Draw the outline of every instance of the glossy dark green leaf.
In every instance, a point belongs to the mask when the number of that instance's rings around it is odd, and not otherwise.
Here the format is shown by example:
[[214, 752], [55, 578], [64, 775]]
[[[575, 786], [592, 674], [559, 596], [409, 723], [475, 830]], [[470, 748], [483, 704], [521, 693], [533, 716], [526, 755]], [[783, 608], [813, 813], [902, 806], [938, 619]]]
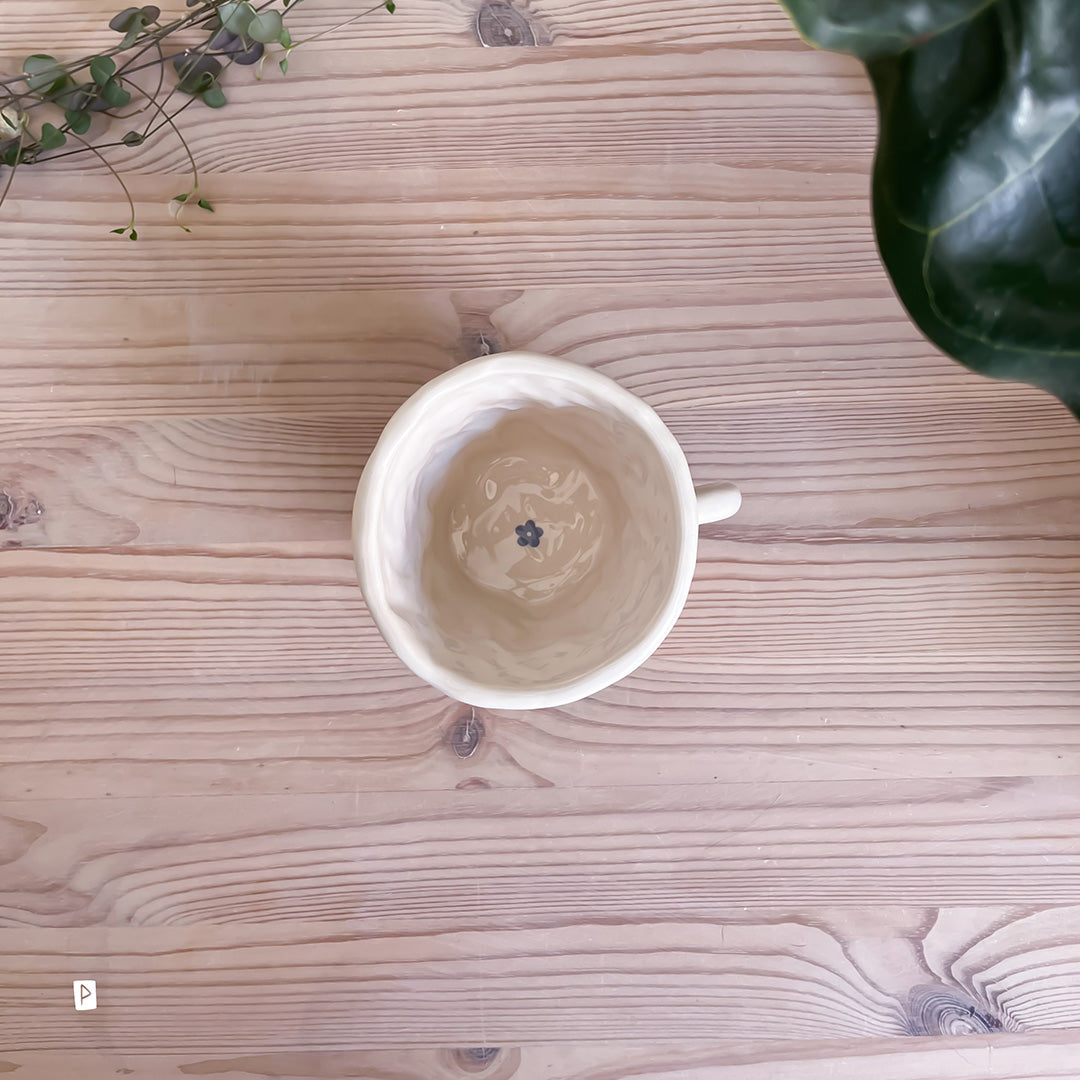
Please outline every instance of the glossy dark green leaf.
[[[881, 124], [874, 178], [874, 217], [880, 251], [900, 297], [914, 320], [931, 340], [961, 363], [984, 374], [1030, 382], [1054, 393], [1080, 416], [1080, 0], [989, 0], [967, 5], [957, 0], [790, 0], [789, 7], [807, 36], [826, 28], [821, 41], [871, 58], [868, 67], [878, 99]], [[885, 19], [898, 36], [892, 52], [883, 51]], [[912, 20], [915, 13], [931, 20], [928, 40]], [[845, 16], [842, 35], [836, 17], [841, 10]]]
[[884, 54], [895, 54], [918, 41], [927, 39], [974, 16], [988, 7], [988, 0], [781, 0], [804, 38], [816, 46], [833, 51], [849, 52], [865, 60]]

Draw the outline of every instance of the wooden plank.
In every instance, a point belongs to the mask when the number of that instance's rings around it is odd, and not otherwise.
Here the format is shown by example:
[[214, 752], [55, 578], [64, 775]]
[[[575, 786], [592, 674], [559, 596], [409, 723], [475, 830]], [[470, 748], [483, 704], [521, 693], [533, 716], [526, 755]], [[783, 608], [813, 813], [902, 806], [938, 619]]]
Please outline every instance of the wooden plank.
[[[609, 43], [788, 41], [795, 37], [789, 20], [777, 0], [726, 0], [720, 6], [707, 0], [686, 0], [663, 9], [645, 0], [606, 0], [602, 5], [580, 0], [517, 0], [514, 6], [528, 21], [538, 45], [581, 45]], [[396, 15], [371, 17], [334, 32], [331, 42], [353, 48], [417, 49], [425, 46], [456, 45], [480, 48], [475, 26], [481, 0], [401, 0]], [[115, 35], [103, 27], [118, 9], [115, 0], [66, 0], [62, 10], [34, 0], [5, 0], [5, 48], [20, 56], [49, 49], [68, 55], [82, 55], [94, 48], [115, 43]], [[291, 23], [306, 35], [320, 32], [356, 14], [357, 7], [347, 0], [309, 0], [304, 10], [293, 15]], [[161, 6], [168, 16], [183, 8], [174, 0]], [[309, 48], [314, 52], [326, 39]]]
[[[457, 288], [688, 282], [787, 283], [880, 272], [867, 209], [865, 179], [861, 171], [825, 176], [806, 170], [702, 165], [691, 170], [675, 164], [641, 169], [553, 167], [543, 171], [509, 168], [442, 170], [434, 187], [428, 169], [351, 173], [218, 175], [212, 188], [219, 211], [190, 237], [178, 235], [162, 207], [176, 189], [177, 178], [132, 177], [128, 184], [142, 211], [141, 240], [131, 244], [107, 233], [121, 211], [108, 177], [42, 174], [31, 197], [9, 198], [8, 223], [0, 240], [1, 282], [7, 296], [97, 295], [119, 289], [172, 299], [190, 293], [414, 287]], [[300, 184], [304, 201], [292, 201], [286, 192]]]
[[571, 789], [466, 789], [446, 792], [271, 796], [170, 797], [5, 801], [1, 838], [0, 925], [51, 928], [276, 924], [313, 920], [358, 933], [410, 935], [483, 927], [502, 930], [538, 929], [577, 920], [614, 925], [635, 920], [693, 924], [711, 920], [716, 911], [795, 907], [994, 907], [1080, 904], [1080, 791], [1071, 777], [972, 780], [811, 782]]
[[522, 1047], [457, 1047], [449, 1049], [278, 1052], [210, 1058], [188, 1055], [101, 1053], [5, 1052], [0, 1066], [18, 1066], [21, 1080], [51, 1080], [70, 1073], [86, 1080], [115, 1080], [116, 1075], [135, 1075], [141, 1080], [182, 1080], [186, 1077], [253, 1077], [280, 1080], [456, 1080], [474, 1076], [482, 1080], [650, 1080], [805, 1080], [807, 1074], [838, 1080], [864, 1080], [868, 1074], [882, 1080], [1074, 1080], [1080, 1049], [1080, 1035], [1072, 1031], [1031, 1034], [999, 1033], [988, 1035], [962, 1034], [906, 1040], [713, 1040], [709, 1042], [652, 1045], [626, 1044], [529, 1045]]
[[341, 791], [445, 788], [478, 779], [500, 786], [592, 786], [602, 778], [628, 784], [751, 780], [1073, 774], [1080, 763], [1079, 688], [1073, 646], [1080, 623], [1080, 579], [1075, 541], [770, 543], [707, 539], [687, 610], [659, 654], [630, 678], [585, 703], [527, 714], [479, 713], [486, 735], [482, 753], [462, 761], [448, 741], [455, 725], [472, 715], [411, 677], [386, 648], [364, 608], [344, 546], [227, 547], [215, 550], [7, 551], [0, 581], [0, 660], [3, 790], [8, 797], [242, 791]]
[[779, 299], [765, 286], [663, 290], [632, 288], [325, 294], [133, 300], [120, 324], [93, 298], [46, 303], [28, 313], [19, 301], [0, 301], [0, 318], [13, 328], [0, 352], [0, 493], [40, 513], [8, 516], [0, 545], [112, 546], [127, 543], [180, 545], [346, 539], [354, 485], [383, 425], [400, 402], [435, 374], [484, 349], [526, 348], [592, 363], [655, 405], [676, 433], [700, 482], [734, 478], [746, 492], [744, 510], [724, 531], [772, 541], [810, 535], [902, 538], [1075, 535], [1078, 506], [1073, 475], [1080, 431], [1061, 405], [1032, 389], [974, 378], [923, 343], [883, 284], [822, 281], [792, 287]]
[[[708, 920], [608, 923], [582, 914], [544, 929], [498, 930], [477, 921], [470, 930], [420, 934], [360, 933], [317, 920], [245, 926], [176, 926], [1, 930], [0, 951], [5, 955], [0, 1040], [10, 1051], [102, 1050], [213, 1055], [393, 1047], [490, 1046], [601, 1041], [896, 1038], [933, 1026], [980, 1032], [1005, 1029], [1032, 1032], [1080, 1026], [1080, 908], [714, 910]], [[89, 1018], [72, 1010], [72, 979], [96, 976], [99, 1007]]]
[[305, 412], [346, 414], [381, 425], [408, 394], [455, 363], [487, 351], [530, 349], [596, 366], [663, 410], [713, 418], [716, 410], [790, 406], [809, 398], [822, 424], [857, 423], [871, 399], [897, 395], [910, 405], [894, 417], [909, 438], [919, 434], [917, 403], [958, 424], [964, 394], [995, 395], [993, 405], [1004, 413], [1020, 400], [1029, 411], [1012, 422], [1037, 426], [1030, 402], [1042, 403], [1044, 423], [1054, 411], [1052, 399], [1016, 385], [976, 378], [937, 353], [913, 329], [880, 270], [859, 280], [823, 276], [777, 289], [772, 283], [718, 285], [560, 287], [545, 289], [291, 292], [130, 297], [120, 322], [98, 297], [24, 300], [0, 297], [0, 318], [8, 329], [0, 346], [0, 421], [18, 423]]
[[[649, 166], [697, 168], [703, 164], [798, 169], [816, 173], [824, 186], [832, 173], [863, 173], [876, 139], [876, 111], [864, 68], [851, 58], [811, 51], [798, 43], [721, 48], [703, 45], [537, 49], [475, 49], [369, 50], [334, 43], [312, 53], [297, 51], [286, 79], [270, 69], [260, 82], [240, 70], [229, 76], [227, 109], [190, 108], [176, 121], [196, 158], [207, 194], [237, 190], [219, 183], [221, 174], [305, 174], [286, 186], [307, 185], [313, 173], [397, 169], [469, 168]], [[190, 166], [179, 139], [165, 132], [138, 148], [112, 148], [108, 157], [127, 174], [185, 174]], [[16, 180], [14, 193], [35, 191], [34, 175], [63, 176], [66, 183], [87, 170], [104, 179], [105, 167], [84, 155], [27, 171]], [[192, 212], [188, 220], [212, 229], [217, 220]], [[536, 174], [521, 180], [525, 193], [535, 187]]]

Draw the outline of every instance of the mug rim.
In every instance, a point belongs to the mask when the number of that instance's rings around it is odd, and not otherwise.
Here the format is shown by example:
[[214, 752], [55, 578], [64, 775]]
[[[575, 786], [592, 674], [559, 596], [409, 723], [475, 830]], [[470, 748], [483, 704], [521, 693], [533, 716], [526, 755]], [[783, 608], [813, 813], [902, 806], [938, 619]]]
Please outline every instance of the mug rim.
[[[413, 673], [444, 694], [467, 705], [483, 708], [530, 709], [558, 707], [586, 698], [623, 679], [649, 658], [666, 638], [685, 606], [697, 559], [698, 527], [696, 496], [688, 464], [676, 438], [649, 404], [606, 374], [575, 362], [523, 351], [513, 351], [475, 358], [442, 373], [422, 385], [399, 407], [383, 429], [365, 465], [353, 502], [352, 543], [356, 571], [368, 610], [387, 644]], [[650, 628], [635, 642], [595, 670], [558, 686], [518, 688], [481, 682], [452, 671], [434, 659], [400, 617], [388, 617], [390, 609], [382, 574], [375, 572], [381, 541], [377, 509], [384, 494], [389, 463], [406, 440], [417, 437], [417, 420], [449, 390], [456, 394], [469, 383], [494, 377], [499, 369], [511, 366], [515, 375], [551, 376], [581, 387], [612, 404], [648, 437], [666, 467], [678, 507], [680, 538], [674, 572], [666, 597]]]

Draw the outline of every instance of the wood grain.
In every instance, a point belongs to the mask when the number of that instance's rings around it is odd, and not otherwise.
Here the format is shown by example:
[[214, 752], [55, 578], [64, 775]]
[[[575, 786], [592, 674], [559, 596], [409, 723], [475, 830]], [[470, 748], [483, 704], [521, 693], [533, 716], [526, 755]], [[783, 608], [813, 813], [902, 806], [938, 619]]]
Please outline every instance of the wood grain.
[[[1077, 506], [1074, 466], [1080, 435], [1072, 418], [1033, 389], [977, 379], [931, 351], [880, 284], [824, 281], [791, 288], [778, 300], [766, 286], [679, 289], [621, 288], [324, 294], [136, 300], [127, 305], [130, 321], [118, 323], [96, 299], [71, 299], [22, 314], [19, 301], [0, 301], [0, 318], [14, 328], [0, 352], [0, 491], [45, 513], [0, 531], [0, 544], [94, 546], [338, 540], [346, 538], [354, 485], [383, 424], [413, 390], [458, 360], [490, 348], [522, 348], [575, 358], [613, 376], [654, 405], [676, 433], [700, 482], [736, 478], [748, 495], [743, 513], [724, 532], [773, 540], [820, 535], [827, 520], [834, 536], [904, 538], [1076, 536]], [[65, 329], [51, 324], [60, 309], [76, 319]], [[927, 422], [941, 429], [932, 443], [923, 436]], [[32, 345], [47, 334], [47, 351]]]
[[0, 877], [0, 927], [275, 925], [311, 919], [361, 934], [416, 934], [474, 929], [540, 929], [583, 920], [596, 924], [709, 922], [717, 912], [805, 906], [867, 908], [1080, 904], [1080, 791], [1071, 778], [772, 783], [568, 789], [488, 789], [475, 782], [485, 772], [483, 760], [472, 764], [473, 784], [447, 792], [271, 796], [215, 796], [196, 804], [184, 797], [112, 798], [100, 820], [97, 800], [8, 800], [4, 807]]
[[1018, 1080], [1074, 1080], [1080, 1037], [1070, 1032], [947, 1036], [909, 1040], [748, 1041], [722, 1040], [692, 1044], [589, 1044], [510, 1047], [458, 1047], [435, 1050], [351, 1051], [292, 1053], [286, 1052], [210, 1058], [188, 1055], [36, 1052], [6, 1053], [0, 1065], [16, 1066], [25, 1080], [51, 1080], [67, 1068], [90, 1080], [110, 1080], [129, 1073], [143, 1080], [181, 1080], [190, 1076], [228, 1077], [232, 1074], [277, 1080], [461, 1080], [549, 1080], [553, 1076], [569, 1080], [804, 1080], [808, 1068], [833, 1080], [863, 1080], [869, 1072], [882, 1080]]
[[2, 788], [8, 796], [107, 795], [192, 791], [337, 791], [445, 788], [478, 777], [498, 785], [579, 787], [613, 774], [626, 784], [709, 782], [722, 778], [765, 780], [1076, 774], [1080, 752], [1074, 651], [1080, 617], [1075, 541], [954, 543], [739, 542], [706, 539], [687, 610], [658, 654], [625, 682], [575, 706], [522, 714], [482, 712], [482, 752], [462, 761], [446, 740], [468, 711], [423, 686], [390, 654], [363, 607], [346, 546], [224, 547], [218, 551], [7, 552], [0, 584], [0, 679], [8, 689], [0, 703], [6, 734]]
[[[441, 171], [437, 188], [424, 170], [352, 173], [219, 174], [211, 189], [219, 208], [210, 226], [192, 240], [170, 224], [164, 206], [182, 180], [135, 176], [129, 182], [143, 221], [138, 244], [108, 235], [119, 211], [110, 177], [48, 175], [33, 186], [33, 198], [8, 197], [8, 225], [0, 241], [6, 295], [96, 295], [115, 287], [166, 297], [203, 290], [291, 292], [300, 278], [307, 289], [426, 287], [467, 288], [641, 282], [664, 284], [707, 281], [731, 283], [800, 282], [828, 275], [854, 276], [879, 272], [864, 196], [866, 178], [856, 170], [813, 185], [809, 172], [793, 169], [704, 165], [689, 172], [674, 164], [647, 170], [615, 169], [603, 176], [586, 167], [553, 167], [544, 171], [482, 168]], [[681, 232], [679, 245], [671, 244], [670, 229]], [[302, 187], [303, 202], [285, 195]]]
[[[121, 927], [96, 931], [24, 928], [0, 931], [0, 944], [9, 960], [0, 1036], [11, 1050], [124, 1050], [217, 1055], [354, 1048], [475, 1046], [586, 1041], [674, 1041], [724, 1038], [855, 1039], [941, 1033], [926, 1026], [977, 1034], [1000, 1030], [1037, 1031], [1076, 1027], [1080, 1018], [1080, 909], [911, 908], [714, 911], [707, 920], [610, 922], [581, 919], [541, 929], [495, 930], [478, 920], [473, 929], [408, 934], [351, 932], [317, 920], [261, 926]], [[80, 1017], [71, 1009], [71, 971], [76, 964], [82, 977], [96, 972], [100, 1005], [96, 1017]]]
[[[720, 5], [704, 0], [686, 0], [663, 8], [644, 0], [606, 0], [602, 5], [583, 0], [529, 0], [516, 6], [533, 28], [538, 45], [617, 43], [625, 45], [664, 42], [708, 42], [725, 44], [770, 41], [792, 44], [790, 21], [778, 5], [757, 0], [726, 0]], [[406, 0], [393, 17], [380, 15], [362, 20], [309, 47], [311, 51], [331, 45], [419, 50], [424, 47], [454, 45], [480, 49], [475, 29], [480, 0]], [[5, 48], [20, 55], [48, 48], [80, 55], [96, 45], [117, 40], [104, 26], [117, 10], [115, 0], [64, 0], [63, 7], [34, 0], [5, 0]], [[309, 0], [304, 10], [291, 16], [306, 34], [316, 33], [356, 14], [356, 6], [345, 0]], [[172, 5], [162, 7], [167, 14], [173, 10]]]
[[[657, 5], [638, 0], [513, 0], [537, 47], [482, 48], [475, 0], [400, 0], [398, 15], [367, 19], [296, 53], [288, 78], [230, 76], [227, 110], [189, 109], [182, 118], [217, 213], [192, 216], [188, 237], [170, 224], [165, 202], [187, 186], [183, 151], [167, 139], [118, 155], [140, 210], [137, 245], [107, 234], [125, 215], [122, 196], [102, 169], [59, 164], [18, 178], [0, 232], [0, 1069], [26, 1080], [240, 1076], [334, 1080], [805, 1080], [1074, 1080], [1080, 1073], [1080, 631], [1079, 428], [1057, 403], [1030, 388], [978, 380], [923, 342], [894, 297], [874, 251], [868, 194], [876, 115], [859, 65], [803, 47], [773, 0]], [[659, 653], [630, 678], [583, 703], [528, 714], [464, 708], [418, 682], [389, 652], [364, 608], [349, 556], [348, 515], [355, 482], [386, 419], [418, 386], [470, 356], [514, 347], [567, 357], [604, 371], [654, 405], [685, 447], [696, 481], [737, 480], [746, 496], [738, 518], [702, 531], [700, 565], [685, 614]], [[108, 0], [5, 0], [0, 67], [42, 50], [65, 56], [111, 40]], [[311, 0], [295, 17], [314, 32], [356, 11], [346, 0]], [[79, 976], [98, 979], [100, 1009], [75, 1014], [70, 985]]]
[[[785, 166], [808, 175], [806, 181], [828, 191], [831, 174], [858, 172], [874, 144], [874, 105], [862, 67], [848, 57], [818, 56], [794, 43], [718, 50], [710, 45], [516, 49], [434, 49], [426, 51], [348, 48], [332, 37], [314, 51], [297, 50], [285, 79], [275, 71], [258, 82], [239, 71], [228, 80], [230, 137], [223, 141], [219, 119], [210, 108], [188, 108], [177, 122], [204, 171], [215, 176], [206, 190], [226, 192], [219, 174], [301, 173], [295, 184], [306, 187], [318, 172], [414, 168], [429, 178], [431, 167], [507, 169], [511, 175], [523, 166], [584, 166], [600, 177], [604, 166], [680, 165], [697, 171], [705, 161], [740, 168]], [[178, 138], [166, 137], [135, 148], [113, 148], [109, 158], [133, 173], [184, 173], [188, 162]], [[87, 169], [105, 179], [105, 166], [75, 158], [50, 167], [69, 184]], [[219, 219], [193, 214], [206, 234], [220, 227]], [[532, 192], [538, 177], [521, 177], [522, 191]], [[158, 207], [147, 218], [168, 219]]]

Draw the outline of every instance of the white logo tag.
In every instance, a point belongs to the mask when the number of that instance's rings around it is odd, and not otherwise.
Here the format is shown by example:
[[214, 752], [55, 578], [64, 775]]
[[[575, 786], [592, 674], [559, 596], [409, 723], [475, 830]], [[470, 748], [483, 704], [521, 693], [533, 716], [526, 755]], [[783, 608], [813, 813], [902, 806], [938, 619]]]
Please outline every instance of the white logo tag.
[[84, 1011], [96, 1009], [97, 1004], [96, 997], [96, 980], [78, 980], [73, 983], [75, 1010]]

